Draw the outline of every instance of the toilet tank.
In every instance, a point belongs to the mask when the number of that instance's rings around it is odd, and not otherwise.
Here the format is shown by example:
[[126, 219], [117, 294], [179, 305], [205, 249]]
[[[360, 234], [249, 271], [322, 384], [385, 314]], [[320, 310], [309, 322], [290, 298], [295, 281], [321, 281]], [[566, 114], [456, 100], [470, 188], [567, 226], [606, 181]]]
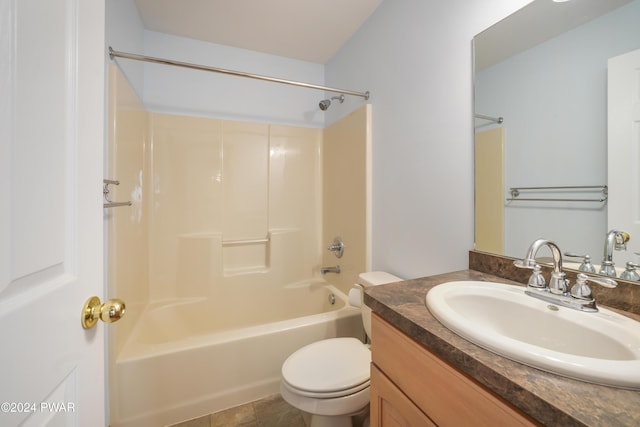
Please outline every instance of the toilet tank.
[[[372, 272], [367, 272], [359, 274], [358, 279], [358, 284], [365, 288], [401, 281], [404, 280], [389, 273], [382, 271], [376, 271]], [[363, 304], [361, 307], [361, 311], [364, 328], [369, 339], [372, 340], [371, 325], [371, 309], [367, 306]]]

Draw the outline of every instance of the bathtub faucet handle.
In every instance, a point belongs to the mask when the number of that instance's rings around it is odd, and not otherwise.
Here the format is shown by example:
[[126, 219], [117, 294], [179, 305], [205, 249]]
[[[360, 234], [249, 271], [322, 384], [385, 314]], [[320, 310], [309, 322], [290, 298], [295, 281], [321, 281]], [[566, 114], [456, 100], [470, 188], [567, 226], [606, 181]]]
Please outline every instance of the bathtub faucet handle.
[[335, 237], [331, 245], [329, 245], [327, 249], [332, 252], [334, 252], [334, 253], [337, 258], [341, 258], [343, 254], [344, 250], [344, 244], [340, 236], [337, 237]]

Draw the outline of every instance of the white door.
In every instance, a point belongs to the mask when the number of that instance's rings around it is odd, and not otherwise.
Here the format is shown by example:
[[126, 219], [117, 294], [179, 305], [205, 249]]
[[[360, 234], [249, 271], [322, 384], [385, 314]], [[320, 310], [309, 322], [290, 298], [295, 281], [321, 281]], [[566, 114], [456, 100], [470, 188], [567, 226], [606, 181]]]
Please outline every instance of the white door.
[[83, 303], [92, 295], [103, 297], [102, 258], [102, 222], [101, 193], [104, 122], [104, 0], [0, 0], [0, 397], [0, 426], [106, 426], [104, 383], [104, 324], [87, 331], [81, 326], [80, 315]]
[[634, 252], [640, 252], [640, 49], [609, 59], [608, 68], [608, 184], [609, 188], [608, 209], [608, 230], [615, 229], [628, 232], [631, 236], [626, 252], [614, 252], [614, 261], [617, 267], [624, 267], [627, 260], [638, 263], [639, 257]]

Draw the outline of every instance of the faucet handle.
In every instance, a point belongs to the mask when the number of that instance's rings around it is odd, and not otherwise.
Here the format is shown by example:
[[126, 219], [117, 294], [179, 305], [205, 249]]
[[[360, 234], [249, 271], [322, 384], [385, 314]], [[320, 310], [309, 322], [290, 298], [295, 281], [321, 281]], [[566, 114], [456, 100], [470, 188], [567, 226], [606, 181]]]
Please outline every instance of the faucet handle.
[[620, 279], [627, 280], [636, 281], [640, 281], [640, 276], [636, 270], [636, 268], [640, 267], [640, 265], [637, 264], [632, 262], [627, 262], [625, 271], [620, 275]]
[[343, 255], [345, 246], [340, 236], [334, 238], [332, 244], [327, 247], [327, 250], [333, 252], [337, 258], [341, 258]]
[[586, 273], [590, 273], [595, 274], [596, 270], [594, 266], [591, 262], [591, 258], [589, 254], [577, 254], [573, 252], [565, 252], [563, 255], [572, 258], [581, 258], [583, 263], [579, 266], [578, 270]]
[[529, 258], [525, 258], [527, 259], [516, 260], [513, 262], [514, 266], [518, 268], [531, 269], [535, 269], [536, 266], [538, 266], [537, 261], [536, 263], [535, 259]]
[[585, 254], [578, 254], [574, 252], [565, 252], [564, 255], [565, 256], [573, 258], [580, 258], [589, 257], [589, 255]]
[[582, 274], [588, 279], [586, 280], [599, 285], [608, 288], [613, 288], [617, 287], [618, 283], [614, 280], [606, 277], [595, 277], [589, 276]]
[[542, 274], [540, 265], [536, 264], [533, 269], [533, 272], [528, 281], [528, 286], [539, 289], [543, 289], [547, 287], [545, 279]]
[[580, 272], [577, 276], [577, 280], [570, 292], [572, 296], [576, 298], [583, 299], [592, 299], [592, 293], [590, 288], [587, 284], [587, 282], [591, 282], [607, 288], [614, 288], [618, 285], [616, 281], [605, 277], [596, 277], [588, 276]]
[[626, 244], [630, 239], [630, 234], [624, 231], [622, 231], [615, 234], [615, 250], [622, 251], [620, 250], [625, 250], [627, 249]]

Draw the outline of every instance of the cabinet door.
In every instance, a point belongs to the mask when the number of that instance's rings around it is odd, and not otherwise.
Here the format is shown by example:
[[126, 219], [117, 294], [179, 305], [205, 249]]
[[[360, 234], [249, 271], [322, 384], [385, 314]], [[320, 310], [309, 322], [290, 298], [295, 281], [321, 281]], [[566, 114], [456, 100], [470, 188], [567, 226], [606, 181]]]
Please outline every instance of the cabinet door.
[[489, 427], [500, 426], [515, 426], [530, 427], [539, 425], [505, 401], [459, 371], [375, 314], [372, 317], [372, 327], [375, 338], [372, 342], [372, 360], [376, 367], [424, 413], [428, 415], [433, 422], [441, 426], [485, 426]]
[[372, 364], [371, 371], [371, 412], [370, 419], [372, 427], [414, 427], [418, 426], [433, 427], [437, 426], [417, 407], [381, 372]]

